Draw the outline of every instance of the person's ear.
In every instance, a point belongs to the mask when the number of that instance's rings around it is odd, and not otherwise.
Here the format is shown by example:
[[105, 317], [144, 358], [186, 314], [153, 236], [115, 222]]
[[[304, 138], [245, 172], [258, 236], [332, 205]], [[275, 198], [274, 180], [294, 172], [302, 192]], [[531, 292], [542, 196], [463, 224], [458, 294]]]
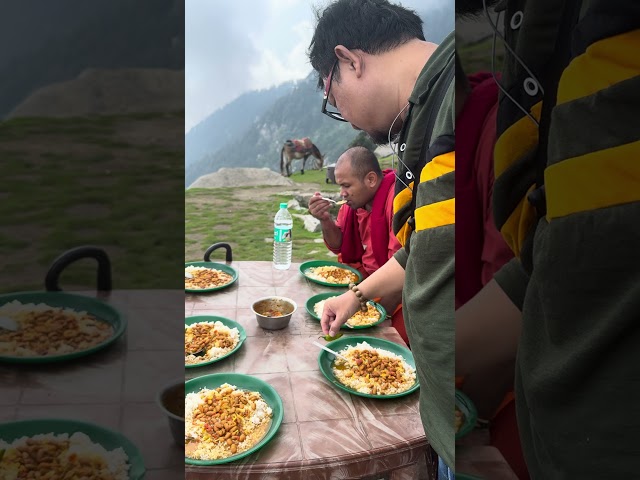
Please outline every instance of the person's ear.
[[378, 178], [376, 174], [372, 171], [365, 176], [365, 181], [366, 185], [370, 188], [373, 188], [377, 183]]
[[344, 68], [355, 72], [356, 77], [360, 77], [362, 74], [364, 66], [364, 59], [361, 50], [350, 50], [342, 45], [338, 45], [333, 49], [340, 63], [339, 68], [342, 73]]

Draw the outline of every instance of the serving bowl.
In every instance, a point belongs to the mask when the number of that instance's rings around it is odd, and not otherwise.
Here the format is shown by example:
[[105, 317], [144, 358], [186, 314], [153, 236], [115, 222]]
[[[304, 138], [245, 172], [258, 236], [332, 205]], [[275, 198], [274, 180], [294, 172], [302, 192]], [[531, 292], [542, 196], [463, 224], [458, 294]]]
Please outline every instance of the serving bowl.
[[252, 306], [252, 310], [256, 316], [256, 320], [261, 328], [269, 330], [278, 330], [286, 327], [289, 323], [293, 314], [297, 309], [297, 305], [292, 299], [279, 296], [271, 296], [261, 298], [255, 301]]
[[185, 382], [182, 377], [167, 384], [157, 393], [156, 402], [160, 408], [167, 416], [171, 434], [176, 444], [181, 447], [184, 445], [185, 417], [184, 419], [185, 393]]

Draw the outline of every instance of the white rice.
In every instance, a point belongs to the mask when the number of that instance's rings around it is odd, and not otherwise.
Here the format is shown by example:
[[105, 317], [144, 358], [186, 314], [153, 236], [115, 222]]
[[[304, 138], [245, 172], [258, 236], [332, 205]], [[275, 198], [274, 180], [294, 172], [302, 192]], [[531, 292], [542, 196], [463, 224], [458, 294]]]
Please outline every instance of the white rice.
[[[61, 454], [63, 463], [68, 462], [71, 455], [75, 454], [81, 459], [90, 459], [97, 458], [105, 461], [107, 471], [96, 472], [92, 478], [98, 478], [100, 474], [110, 474], [117, 480], [129, 480], [128, 471], [130, 467], [128, 463], [128, 457], [121, 446], [108, 452], [101, 444], [92, 442], [88, 436], [81, 432], [75, 432], [70, 437], [67, 433], [59, 434], [50, 433], [42, 434], [37, 434], [31, 437], [25, 436], [19, 438], [9, 443], [0, 438], [0, 449], [6, 450], [0, 464], [0, 479], [5, 480], [13, 479], [10, 472], [17, 464], [8, 462], [8, 458], [15, 456], [15, 449], [26, 446], [27, 440], [59, 442], [69, 441], [69, 448]], [[4, 476], [3, 472], [7, 472], [8, 476]]]
[[[204, 399], [212, 390], [231, 388], [230, 396], [238, 396], [253, 393], [260, 396], [259, 392], [251, 392], [243, 391], [233, 385], [226, 383], [215, 389], [202, 388], [199, 392], [187, 394], [185, 398], [185, 436], [199, 441], [197, 448], [187, 455], [191, 458], [200, 459], [215, 459], [229, 457], [229, 452], [216, 440], [206, 440], [207, 434], [203, 431], [202, 422], [195, 419], [199, 406], [205, 403]], [[266, 402], [260, 397], [254, 403], [255, 408], [248, 420], [254, 425], [246, 432], [246, 439], [238, 444], [237, 453], [241, 453], [259, 442], [266, 432], [273, 412]]]
[[[106, 322], [97, 318], [85, 310], [75, 310], [71, 308], [52, 306], [45, 303], [30, 303], [24, 304], [17, 300], [13, 300], [0, 306], [0, 316], [5, 316], [13, 319], [18, 325], [18, 332], [28, 332], [29, 328], [24, 325], [29, 325], [31, 316], [51, 310], [55, 314], [61, 314], [75, 321], [77, 331], [82, 334], [91, 335], [95, 332], [98, 337], [92, 342], [88, 342], [83, 346], [74, 346], [69, 344], [67, 340], [58, 341], [56, 347], [49, 343], [49, 350], [45, 353], [39, 352], [27, 347], [14, 337], [12, 341], [5, 340], [13, 335], [9, 332], [4, 331], [4, 339], [0, 341], [0, 354], [5, 354], [20, 357], [59, 355], [85, 350], [101, 343], [114, 334], [113, 326], [101, 333], [96, 323], [105, 324]], [[48, 341], [43, 340], [46, 344]]]
[[[389, 386], [385, 392], [379, 395], [386, 395], [400, 393], [409, 389], [416, 383], [416, 372], [414, 368], [405, 361], [403, 357], [390, 351], [373, 347], [365, 341], [354, 345], [348, 346], [338, 352], [347, 358], [352, 360], [352, 356], [355, 352], [365, 350], [377, 352], [380, 357], [398, 360], [404, 370], [400, 385], [396, 387]], [[342, 370], [336, 368], [336, 363], [339, 362], [344, 365], [345, 361], [338, 359], [332, 368], [333, 373], [340, 382], [349, 387], [361, 393], [372, 394], [371, 385], [365, 381], [362, 377], [353, 376], [348, 378], [345, 373], [352, 370], [349, 368]]]
[[240, 335], [239, 330], [235, 327], [231, 329], [218, 320], [214, 322], [198, 322], [188, 326], [187, 328], [202, 324], [211, 325], [215, 326], [216, 330], [225, 333], [230, 336], [233, 341], [233, 345], [229, 348], [220, 348], [213, 346], [209, 349], [208, 349], [204, 355], [198, 356], [191, 354], [185, 356], [185, 364], [195, 364], [216, 359], [222, 357], [234, 349], [237, 345], [240, 339]]
[[[341, 267], [329, 266], [322, 266], [318, 267], [313, 267], [308, 269], [306, 274], [308, 277], [328, 283], [337, 284], [347, 284], [354, 281], [357, 282], [358, 278], [352, 271]], [[334, 276], [335, 273], [339, 276]]]
[[0, 316], [7, 316], [17, 320], [20, 314], [34, 312], [42, 312], [50, 310], [55, 310], [69, 315], [79, 319], [90, 314], [86, 311], [80, 311], [65, 307], [56, 307], [43, 303], [36, 304], [32, 303], [24, 304], [17, 300], [13, 300], [0, 306]]

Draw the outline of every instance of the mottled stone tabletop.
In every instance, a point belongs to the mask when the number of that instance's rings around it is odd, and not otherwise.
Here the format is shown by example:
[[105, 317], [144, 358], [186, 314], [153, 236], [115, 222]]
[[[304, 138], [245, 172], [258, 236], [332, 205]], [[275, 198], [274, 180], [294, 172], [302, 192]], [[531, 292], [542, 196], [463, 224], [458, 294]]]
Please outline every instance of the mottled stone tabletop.
[[[187, 379], [213, 373], [232, 372], [247, 374], [263, 379], [273, 386], [283, 400], [284, 419], [275, 437], [260, 450], [235, 462], [212, 466], [185, 465], [185, 479], [259, 479], [268, 480], [365, 479], [420, 480], [430, 478], [427, 468], [427, 455], [432, 451], [425, 436], [418, 410], [418, 391], [403, 397], [385, 400], [360, 397], [335, 388], [327, 381], [318, 368], [319, 349], [309, 343], [321, 335], [320, 323], [305, 311], [307, 298], [322, 292], [345, 292], [345, 288], [326, 287], [309, 281], [299, 272], [299, 264], [293, 264], [288, 271], [274, 270], [270, 262], [234, 262], [229, 264], [240, 273], [237, 282], [229, 288], [207, 294], [185, 295], [185, 316], [204, 315], [218, 315], [237, 321], [246, 330], [247, 340], [235, 354], [213, 364], [184, 370]], [[257, 325], [251, 306], [256, 299], [270, 295], [284, 296], [294, 300], [298, 306], [287, 328], [275, 331], [264, 330]], [[376, 327], [354, 331], [343, 330], [345, 335], [366, 335], [385, 339], [407, 346], [387, 320]]]

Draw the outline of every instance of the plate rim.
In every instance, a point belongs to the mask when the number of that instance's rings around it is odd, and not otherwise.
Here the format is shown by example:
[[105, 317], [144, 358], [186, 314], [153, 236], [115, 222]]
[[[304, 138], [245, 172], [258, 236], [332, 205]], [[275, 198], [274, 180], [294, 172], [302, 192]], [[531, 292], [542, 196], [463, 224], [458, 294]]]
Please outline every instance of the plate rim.
[[[419, 389], [420, 385], [417, 376], [414, 385], [405, 391], [400, 393], [388, 395], [375, 395], [358, 392], [343, 384], [334, 378], [330, 378], [326, 372], [322, 363], [323, 358], [328, 357], [329, 353], [322, 349], [318, 355], [318, 365], [321, 372], [330, 383], [348, 393], [358, 396], [375, 399], [390, 399], [402, 397], [410, 394]], [[415, 368], [415, 360], [410, 350], [403, 346], [389, 340], [370, 336], [361, 335], [355, 336], [344, 336], [331, 342], [334, 350], [339, 352], [345, 345], [336, 348], [334, 343], [339, 342], [359, 343], [366, 340], [368, 344], [371, 339], [382, 342], [386, 344], [391, 344], [409, 353], [412, 362], [408, 363]], [[403, 356], [403, 358], [406, 362], [407, 358]]]
[[350, 266], [343, 263], [327, 260], [311, 260], [301, 263], [299, 267], [299, 272], [308, 280], [324, 286], [335, 287], [346, 287], [349, 285], [347, 283], [343, 283], [339, 284], [330, 283], [311, 278], [304, 273], [304, 269], [311, 268], [310, 266], [304, 267], [311, 263], [319, 263], [319, 265], [312, 265], [315, 266], [321, 266], [325, 265], [336, 266], [340, 268], [344, 268], [350, 270], [358, 276], [358, 281], [355, 283], [357, 284], [363, 281], [363, 276], [361, 272], [354, 268]]
[[[103, 342], [88, 349], [80, 351], [48, 356], [24, 357], [6, 355], [0, 353], [0, 363], [27, 364], [37, 364], [61, 362], [75, 359], [95, 353], [108, 347], [117, 341], [125, 332], [128, 326], [128, 318], [124, 313], [108, 303], [96, 298], [62, 291], [22, 291], [0, 295], [0, 307], [11, 300], [3, 303], [3, 299], [25, 295], [41, 295], [67, 297], [73, 299], [78, 299], [111, 311], [115, 318], [118, 324], [113, 323], [103, 319], [99, 315], [95, 314], [87, 309], [77, 309], [73, 305], [64, 307], [80, 311], [84, 310], [91, 314], [108, 323], [114, 327], [114, 334]], [[41, 303], [47, 303], [43, 299]]]
[[[114, 438], [120, 445], [128, 456], [128, 466], [129, 464], [128, 477], [129, 480], [140, 480], [144, 478], [146, 473], [147, 468], [144, 463], [144, 458], [140, 450], [135, 443], [122, 433], [110, 428], [95, 423], [82, 420], [63, 418], [42, 417], [40, 418], [16, 420], [7, 422], [0, 423], [0, 433], [3, 428], [36, 425], [44, 423], [50, 423], [62, 425], [72, 425], [72, 430], [56, 431], [52, 428], [48, 428], [46, 432], [41, 432], [42, 434], [53, 433], [55, 434], [66, 433], [70, 436], [76, 432], [81, 432], [89, 436], [92, 442], [100, 444], [103, 448], [108, 449], [99, 442], [93, 440], [87, 432], [81, 429], [82, 427], [100, 431], [105, 434]], [[134, 471], [135, 476], [132, 476], [131, 470], [134, 466], [140, 471]], [[11, 441], [28, 435], [15, 436]]]
[[[185, 268], [188, 266], [198, 266], [215, 265], [222, 268], [210, 267], [213, 269], [217, 269], [225, 271], [225, 273], [229, 273], [232, 274], [232, 281], [224, 285], [209, 288], [205, 289], [187, 289], [185, 286], [185, 292], [190, 294], [207, 293], [224, 289], [229, 287], [233, 285], [238, 279], [239, 275], [239, 271], [235, 268], [229, 265], [217, 262], [193, 261], [185, 262]], [[229, 272], [230, 269], [233, 273]]]
[[215, 315], [193, 315], [185, 318], [185, 326], [187, 326], [186, 321], [187, 319], [200, 318], [208, 318], [217, 319], [212, 321], [214, 321], [222, 319], [229, 322], [233, 323], [235, 328], [238, 328], [240, 338], [238, 343], [235, 348], [223, 356], [209, 361], [196, 364], [190, 365], [185, 364], [185, 368], [196, 368], [212, 364], [222, 360], [230, 356], [238, 351], [241, 347], [247, 338], [246, 332], [244, 328], [237, 322], [226, 317]]
[[[376, 326], [384, 322], [387, 318], [388, 314], [385, 308], [380, 304], [369, 299], [367, 303], [373, 304], [380, 314], [380, 319], [373, 324], [349, 327], [345, 324], [341, 325], [340, 329], [345, 331], [368, 329]], [[334, 294], [331, 292], [323, 292], [309, 297], [305, 303], [305, 308], [307, 312], [315, 320], [319, 322], [322, 320], [315, 315], [315, 311], [311, 310], [308, 305], [311, 300], [317, 297], [328, 295], [330, 295], [325, 298], [330, 298], [334, 296], [338, 296], [341, 294]]]
[[[185, 381], [185, 398], [188, 393], [193, 393], [187, 391], [189, 383], [193, 383], [198, 380], [221, 378], [232, 376], [243, 378], [249, 378], [262, 384], [274, 394], [278, 408], [278, 414], [277, 418], [272, 418], [272, 425], [262, 439], [255, 445], [246, 451], [236, 455], [222, 459], [214, 460], [205, 460], [191, 459], [185, 455], [185, 464], [200, 466], [210, 466], [234, 462], [251, 454], [259, 450], [269, 443], [279, 430], [283, 421], [284, 413], [284, 407], [282, 399], [275, 388], [266, 381], [254, 376], [250, 375], [233, 372], [221, 372], [199, 376]], [[221, 383], [231, 383], [225, 380]], [[273, 405], [269, 405], [273, 410]]]
[[459, 408], [465, 415], [465, 420], [459, 431], [455, 435], [455, 440], [461, 439], [470, 433], [475, 427], [478, 415], [475, 405], [469, 397], [463, 392], [458, 389], [455, 389], [455, 405], [460, 406], [459, 399], [464, 408]]

